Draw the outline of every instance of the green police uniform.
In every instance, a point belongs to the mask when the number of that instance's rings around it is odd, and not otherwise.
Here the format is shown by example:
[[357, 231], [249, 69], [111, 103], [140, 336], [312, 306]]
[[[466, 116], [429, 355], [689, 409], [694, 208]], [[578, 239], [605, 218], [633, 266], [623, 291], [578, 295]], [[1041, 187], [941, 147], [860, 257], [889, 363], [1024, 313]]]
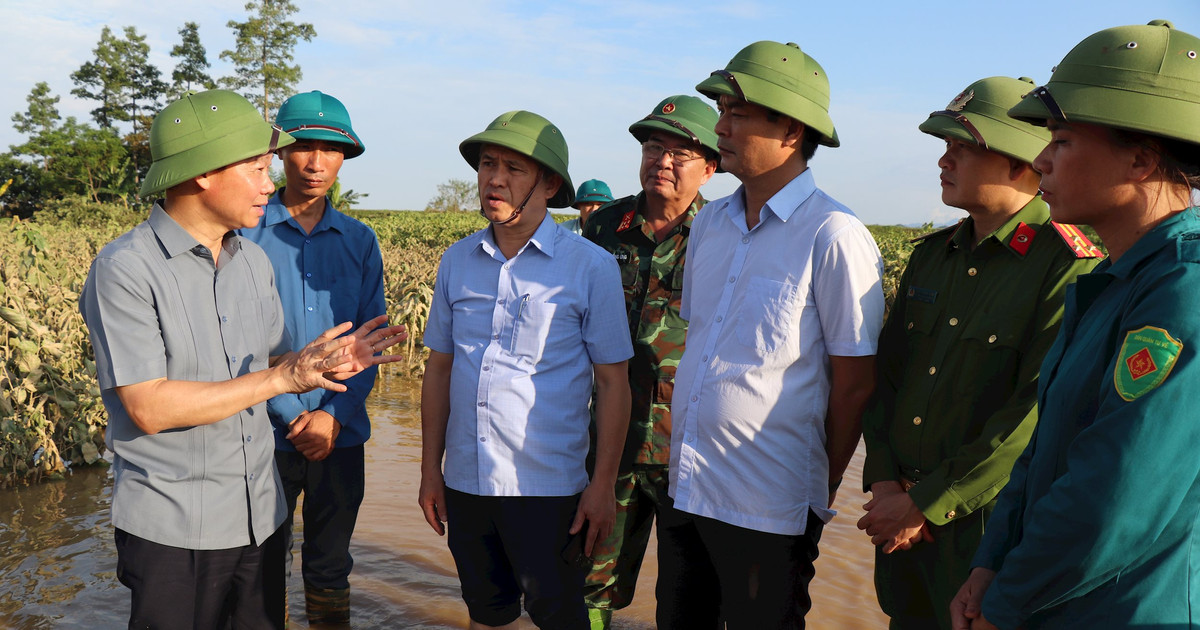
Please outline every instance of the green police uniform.
[[595, 211], [587, 222], [583, 236], [614, 254], [620, 268], [634, 353], [629, 365], [632, 400], [630, 424], [616, 484], [618, 507], [614, 532], [594, 549], [595, 568], [587, 580], [585, 595], [589, 608], [613, 610], [623, 608], [631, 602], [656, 511], [671, 504], [667, 492], [671, 426], [671, 400], [675, 370], [684, 348], [686, 322], [679, 315], [685, 253], [693, 218], [706, 201], [698, 194], [680, 223], [659, 241], [643, 218], [644, 193], [618, 200]]
[[[1040, 364], [1058, 329], [1066, 286], [1095, 265], [1098, 252], [1069, 246], [1064, 235], [1050, 222], [1047, 205], [1038, 196], [972, 250], [972, 219], [926, 237], [914, 250], [880, 339], [877, 401], [863, 419], [867, 456], [863, 474], [864, 488], [880, 481], [915, 482], [908, 493], [932, 526], [934, 541], [889, 554], [876, 550], [876, 585], [882, 610], [895, 619], [937, 617], [940, 626], [949, 628], [948, 604], [968, 574], [969, 562], [983, 534], [983, 526], [1016, 458], [1026, 446], [1036, 421], [1035, 396]], [[1062, 230], [1074, 237], [1072, 226], [1062, 226]]]

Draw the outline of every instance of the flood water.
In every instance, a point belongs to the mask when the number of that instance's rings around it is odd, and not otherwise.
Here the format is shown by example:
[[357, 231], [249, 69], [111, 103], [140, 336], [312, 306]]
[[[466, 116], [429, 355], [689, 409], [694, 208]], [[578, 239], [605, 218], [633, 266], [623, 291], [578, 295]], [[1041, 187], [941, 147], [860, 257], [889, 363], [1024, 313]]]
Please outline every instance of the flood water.
[[[381, 378], [369, 403], [375, 432], [366, 449], [367, 492], [351, 547], [356, 564], [352, 576], [352, 628], [359, 630], [404, 628], [431, 629], [465, 628], [468, 621], [459, 593], [457, 575], [445, 542], [428, 527], [417, 505], [420, 453], [419, 383], [395, 378]], [[129, 592], [115, 580], [116, 559], [108, 513], [112, 482], [106, 470], [80, 470], [64, 481], [0, 491], [0, 628], [102, 630], [126, 627]], [[854, 527], [866, 499], [859, 490], [862, 450], [860, 445], [835, 506], [839, 513], [823, 534], [812, 591], [813, 607], [807, 627], [819, 630], [850, 630], [886, 628], [886, 620], [878, 610], [872, 582], [872, 549], [866, 536]], [[633, 605], [615, 614], [613, 628], [629, 630], [653, 629], [655, 562], [653, 539]], [[293, 628], [306, 628], [297, 558], [293, 573], [290, 606]], [[535, 629], [525, 616], [521, 628]]]

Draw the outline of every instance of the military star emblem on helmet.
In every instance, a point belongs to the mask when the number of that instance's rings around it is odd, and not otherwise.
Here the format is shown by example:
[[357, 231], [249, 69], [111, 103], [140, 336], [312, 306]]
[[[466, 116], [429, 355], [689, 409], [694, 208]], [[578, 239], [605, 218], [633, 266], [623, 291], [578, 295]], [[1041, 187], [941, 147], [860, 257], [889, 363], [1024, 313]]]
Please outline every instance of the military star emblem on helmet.
[[668, 115], [675, 111], [676, 107], [674, 103], [667, 103], [662, 107], [661, 112]]
[[952, 111], [962, 111], [966, 105], [974, 96], [974, 90], [959, 93], [947, 106], [945, 110]]

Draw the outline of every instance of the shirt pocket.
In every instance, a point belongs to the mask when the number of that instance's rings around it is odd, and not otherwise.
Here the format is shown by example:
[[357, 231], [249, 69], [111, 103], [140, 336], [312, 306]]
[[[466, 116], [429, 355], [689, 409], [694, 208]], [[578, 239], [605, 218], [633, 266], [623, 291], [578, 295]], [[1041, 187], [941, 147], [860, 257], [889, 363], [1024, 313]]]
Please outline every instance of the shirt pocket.
[[511, 352], [515, 356], [536, 364], [542, 357], [549, 342], [557, 305], [553, 303], [529, 299], [522, 304], [518, 300], [518, 307], [514, 321], [511, 344]]
[[787, 341], [792, 328], [793, 316], [799, 290], [797, 285], [772, 280], [760, 277], [751, 277], [748, 283], [739, 318], [735, 326], [738, 339], [741, 343], [764, 353], [774, 352]]

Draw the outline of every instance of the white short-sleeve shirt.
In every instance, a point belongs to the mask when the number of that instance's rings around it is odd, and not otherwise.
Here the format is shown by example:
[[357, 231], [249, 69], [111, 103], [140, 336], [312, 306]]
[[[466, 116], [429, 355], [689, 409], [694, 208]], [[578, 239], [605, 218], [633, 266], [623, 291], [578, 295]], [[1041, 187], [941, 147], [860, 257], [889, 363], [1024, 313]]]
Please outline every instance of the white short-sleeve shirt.
[[767, 202], [754, 229], [746, 228], [743, 189], [705, 206], [693, 223], [687, 258], [681, 315], [690, 322], [687, 342], [675, 379], [669, 492], [680, 510], [759, 531], [795, 536], [805, 531], [809, 509], [829, 521], [825, 421], [830, 389], [830, 356], [869, 356], [875, 354], [884, 311], [881, 255], [872, 237], [856, 215], [815, 187], [811, 168], [794, 179]]

